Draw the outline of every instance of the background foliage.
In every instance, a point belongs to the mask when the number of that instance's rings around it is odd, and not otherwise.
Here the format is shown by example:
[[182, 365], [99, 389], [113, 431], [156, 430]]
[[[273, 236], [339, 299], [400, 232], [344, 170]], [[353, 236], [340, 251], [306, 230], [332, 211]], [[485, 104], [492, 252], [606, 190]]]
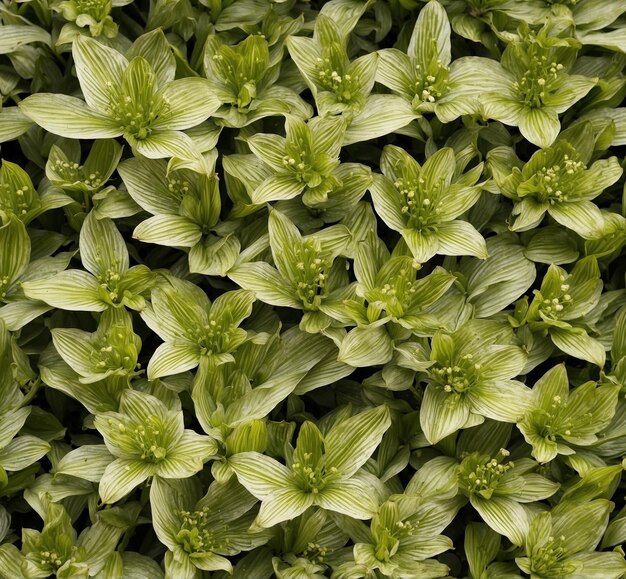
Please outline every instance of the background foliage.
[[619, 578], [625, 574], [626, 337], [624, 153], [626, 142], [626, 3], [620, 0], [332, 0], [328, 2], [238, 0], [4, 0], [0, 9], [0, 577], [265, 578]]

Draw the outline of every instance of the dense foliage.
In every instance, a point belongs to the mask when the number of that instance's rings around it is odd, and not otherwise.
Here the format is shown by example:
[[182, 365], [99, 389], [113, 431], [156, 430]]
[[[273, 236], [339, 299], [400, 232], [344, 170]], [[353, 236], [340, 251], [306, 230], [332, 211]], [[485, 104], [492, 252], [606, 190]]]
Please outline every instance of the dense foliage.
[[258, 579], [509, 578], [617, 579], [626, 575], [626, 478], [626, 214], [623, 171], [626, 140], [626, 4], [623, 0], [285, 0], [3, 0], [0, 9], [0, 578]]

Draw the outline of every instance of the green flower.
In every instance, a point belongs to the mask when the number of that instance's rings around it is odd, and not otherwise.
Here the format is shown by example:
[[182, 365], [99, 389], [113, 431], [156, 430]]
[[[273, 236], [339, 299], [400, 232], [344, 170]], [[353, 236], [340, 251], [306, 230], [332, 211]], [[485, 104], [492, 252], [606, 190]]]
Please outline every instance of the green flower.
[[235, 46], [227, 46], [218, 35], [210, 35], [204, 47], [204, 66], [211, 88], [223, 106], [215, 112], [214, 116], [221, 119], [225, 126], [241, 128], [267, 116], [291, 114], [304, 118], [312, 117], [312, 109], [303, 99], [292, 90], [278, 84], [281, 62], [276, 59], [275, 54], [270, 54], [268, 41], [261, 35], [250, 36]]
[[227, 557], [251, 550], [267, 542], [269, 533], [261, 529], [251, 530], [251, 525], [256, 515], [255, 505], [258, 501], [240, 485], [235, 478], [231, 478], [227, 483], [212, 482], [205, 495], [201, 497], [195, 479], [183, 480], [169, 480], [155, 479], [150, 490], [150, 498], [154, 528], [159, 540], [170, 549], [165, 558], [166, 575], [173, 577], [195, 577], [199, 570], [208, 571], [222, 570], [232, 573], [232, 566]]
[[[138, 153], [149, 158], [177, 157], [195, 162], [202, 168], [203, 163], [191, 138], [181, 131], [200, 124], [219, 108], [219, 102], [214, 96], [206, 79], [195, 77], [174, 80], [175, 67], [168, 63], [171, 54], [168, 43], [163, 36], [162, 54], [153, 49], [154, 63], [139, 54], [129, 60], [118, 52], [88, 37], [78, 36], [73, 44], [73, 55], [78, 77], [85, 100], [60, 94], [34, 94], [20, 102], [20, 110], [49, 132], [68, 138], [83, 139], [99, 139], [123, 136]], [[139, 47], [156, 36], [162, 36], [162, 31], [158, 30], [138, 39]]]
[[92, 210], [87, 216], [80, 233], [79, 247], [82, 263], [87, 271], [75, 269], [66, 270], [44, 279], [23, 282], [22, 287], [27, 297], [36, 300], [40, 300], [51, 306], [68, 310], [101, 312], [109, 308], [119, 308], [126, 307], [136, 310], [142, 310], [146, 304], [144, 296], [154, 284], [156, 274], [143, 265], [129, 267], [129, 253], [123, 238], [112, 220], [107, 218], [98, 219]]
[[569, 355], [588, 361], [602, 368], [606, 358], [604, 346], [589, 334], [593, 327], [588, 315], [599, 302], [603, 286], [596, 257], [590, 256], [578, 261], [569, 274], [562, 268], [553, 264], [549, 268], [544, 277], [540, 289], [532, 292], [536, 295], [528, 307], [524, 301], [520, 303], [519, 315], [523, 323], [527, 324], [532, 332], [547, 335], [557, 348]]
[[104, 519], [96, 515], [96, 521], [79, 535], [72, 526], [72, 520], [62, 504], [45, 501], [40, 506], [45, 525], [41, 531], [28, 528], [22, 528], [22, 548], [20, 552], [15, 545], [7, 543], [0, 546], [0, 573], [7, 577], [25, 577], [34, 578], [54, 576], [60, 579], [87, 579], [102, 570], [109, 555], [113, 553], [125, 527], [108, 524]]
[[602, 213], [591, 201], [601, 194], [603, 190], [618, 181], [623, 172], [616, 157], [597, 161], [589, 166], [593, 150], [593, 133], [590, 124], [582, 124], [580, 130], [563, 133], [552, 147], [536, 152], [521, 168], [514, 166], [504, 179], [497, 179], [500, 191], [515, 202], [512, 214], [514, 219], [510, 227], [513, 231], [524, 231], [539, 226], [546, 212], [560, 224], [575, 231], [585, 239], [596, 239], [602, 235], [604, 221]]
[[457, 219], [477, 202], [482, 188], [475, 185], [481, 175], [482, 164], [462, 175], [457, 174], [457, 163], [453, 149], [448, 147], [439, 150], [428, 158], [422, 167], [401, 148], [388, 144], [383, 150], [380, 164], [384, 176], [376, 176], [371, 191], [375, 209], [388, 227], [400, 233], [417, 261], [423, 264], [437, 254], [450, 255], [472, 255], [485, 259], [487, 255], [484, 237], [468, 222]]
[[626, 562], [619, 552], [599, 552], [595, 550], [607, 525], [612, 505], [608, 500], [598, 499], [576, 504], [565, 502], [560, 504], [550, 512], [540, 512], [535, 515], [525, 539], [523, 556], [517, 557], [515, 560], [520, 569], [534, 579], [557, 577], [579, 577], [603, 579], [617, 579], [623, 575], [626, 570]]
[[476, 320], [467, 323], [451, 335], [439, 331], [432, 339], [429, 359], [432, 364], [425, 375], [427, 384], [420, 412], [420, 422], [426, 438], [432, 445], [458, 430], [480, 424], [487, 418], [505, 422], [516, 422], [524, 415], [531, 402], [531, 392], [525, 385], [512, 379], [523, 371], [527, 356], [518, 346], [509, 345], [513, 334], [499, 322]]
[[168, 479], [180, 479], [189, 477], [202, 469], [205, 461], [217, 452], [217, 443], [211, 438], [183, 428], [183, 411], [170, 409], [155, 396], [127, 389], [122, 395], [118, 412], [106, 412], [95, 416], [94, 424], [102, 435], [107, 448], [114, 460], [106, 467], [100, 481], [99, 491], [101, 500], [105, 503], [112, 503], [121, 499], [149, 477], [157, 476]]
[[350, 238], [350, 233], [344, 225], [337, 225], [326, 228], [320, 232], [303, 237], [293, 223], [283, 214], [276, 210], [271, 210], [269, 218], [269, 232], [272, 254], [276, 269], [265, 262], [244, 263], [229, 272], [229, 277], [242, 287], [253, 291], [259, 300], [274, 305], [300, 309], [305, 312], [300, 324], [302, 330], [316, 332], [330, 324], [331, 318], [321, 312], [320, 306], [333, 290], [343, 285], [342, 271], [345, 272], [344, 261], [336, 258], [345, 250]]
[[218, 179], [215, 174], [197, 173], [189, 169], [181, 169], [168, 172], [166, 161], [135, 158], [122, 162], [118, 169], [131, 197], [139, 206], [153, 215], [135, 227], [133, 236], [141, 241], [171, 247], [189, 248], [189, 267], [191, 272], [209, 275], [224, 275], [233, 266], [239, 255], [240, 243], [237, 237], [232, 234], [232, 227], [225, 225], [220, 228], [219, 221], [221, 206]]
[[149, 380], [183, 372], [195, 368], [204, 358], [212, 367], [233, 361], [232, 353], [247, 339], [247, 332], [239, 327], [243, 320], [250, 316], [255, 295], [250, 291], [238, 290], [222, 294], [212, 303], [201, 289], [190, 282], [169, 276], [167, 285], [160, 286], [152, 292], [151, 304], [141, 314], [143, 319], [154, 332], [166, 341], [154, 351], [146, 370]]
[[[313, 95], [319, 115], [324, 116], [341, 114], [346, 120], [347, 129], [342, 144], [354, 143], [385, 135], [407, 125], [417, 116], [408, 102], [400, 96], [371, 94], [376, 78], [378, 55], [372, 52], [350, 62], [347, 49], [350, 27], [336, 21], [322, 12], [316, 18], [313, 38], [292, 36], [287, 39], [287, 45], [291, 57], [302, 75]], [[358, 20], [352, 19], [350, 23], [354, 26]]]
[[608, 426], [615, 412], [620, 388], [618, 384], [607, 384], [597, 385], [594, 381], [585, 382], [570, 392], [568, 378], [565, 366], [561, 364], [551, 369], [535, 383], [532, 392], [532, 402], [518, 426], [527, 442], [533, 447], [532, 454], [541, 463], [552, 461], [557, 455], [573, 455], [577, 446], [590, 446], [598, 441], [598, 433]]
[[[124, 2], [108, 0], [64, 0], [55, 3], [51, 6], [54, 11], [61, 13], [67, 22], [75, 22], [76, 28], [83, 28], [88, 27], [92, 37], [97, 37], [103, 35], [108, 38], [112, 38], [116, 36], [118, 31], [118, 26], [110, 15], [111, 10], [114, 5], [118, 6]], [[62, 37], [68, 31], [64, 31], [61, 34]]]
[[26, 225], [45, 212], [54, 209], [65, 206], [72, 202], [72, 199], [53, 186], [42, 186], [43, 191], [41, 196], [36, 190], [28, 173], [16, 164], [3, 160], [0, 169], [0, 217], [4, 223], [12, 214]]
[[439, 2], [435, 0], [427, 3], [420, 11], [408, 45], [407, 54], [395, 48], [384, 49], [377, 52], [379, 59], [376, 75], [376, 81], [384, 85], [410, 103], [416, 113], [434, 113], [442, 123], [450, 122], [460, 116], [474, 113], [478, 107], [477, 95], [491, 85], [498, 66], [497, 62], [475, 57], [463, 57], [452, 61], [450, 36], [451, 32], [447, 14]]
[[574, 40], [550, 35], [550, 26], [546, 25], [538, 32], [524, 30], [521, 39], [510, 43], [502, 56], [500, 69], [492, 84], [499, 83], [500, 87], [491, 89], [480, 96], [484, 116], [518, 128], [527, 140], [540, 147], [549, 147], [557, 137], [561, 126], [558, 116], [566, 111], [582, 98], [595, 86], [597, 79], [568, 73], [575, 61], [578, 43]]
[[80, 376], [79, 381], [87, 384], [107, 379], [118, 380], [123, 387], [128, 387], [132, 378], [138, 374], [137, 370], [140, 366], [137, 362], [139, 351], [141, 347], [141, 340], [133, 331], [130, 315], [124, 311], [110, 315], [106, 315], [113, 310], [106, 310], [102, 317], [96, 332], [92, 333], [77, 329], [71, 328], [64, 329], [56, 328], [52, 330], [52, 338], [56, 349], [68, 365]]
[[323, 435], [317, 426], [307, 421], [302, 425], [295, 450], [290, 453], [286, 466], [268, 456], [253, 452], [246, 452], [235, 455], [229, 461], [239, 480], [249, 492], [262, 501], [256, 524], [266, 528], [298, 516], [314, 505], [358, 519], [369, 519], [377, 510], [376, 492], [371, 478], [359, 471], [377, 446], [391, 423], [387, 406], [380, 406], [337, 422]]

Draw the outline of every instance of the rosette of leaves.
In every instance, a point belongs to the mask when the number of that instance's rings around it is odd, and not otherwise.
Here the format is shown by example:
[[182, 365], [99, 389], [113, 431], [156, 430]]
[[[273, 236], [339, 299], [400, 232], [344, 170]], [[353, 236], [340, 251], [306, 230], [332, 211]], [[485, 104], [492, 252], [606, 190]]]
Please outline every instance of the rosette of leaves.
[[103, 380], [118, 381], [120, 390], [129, 387], [131, 381], [139, 372], [138, 355], [141, 348], [141, 339], [134, 333], [130, 314], [124, 311], [105, 310], [96, 331], [92, 333], [73, 328], [55, 328], [51, 330], [53, 344], [65, 362], [80, 376], [79, 382], [89, 384]]
[[[308, 122], [288, 114], [285, 120], [286, 138], [273, 134], [254, 134], [246, 140], [253, 153], [271, 169], [270, 175], [259, 183], [249, 196], [254, 204], [291, 199], [302, 195], [303, 203], [310, 205], [326, 201], [329, 194], [341, 184], [335, 173], [340, 165], [339, 156], [342, 138], [345, 130], [345, 121], [340, 117], [316, 117]], [[235, 176], [246, 171], [243, 167], [235, 172]]]
[[326, 228], [319, 232], [303, 237], [295, 225], [284, 215], [276, 210], [271, 210], [268, 223], [271, 251], [276, 268], [262, 261], [244, 263], [231, 270], [228, 274], [229, 278], [245, 289], [252, 290], [258, 299], [268, 304], [299, 309], [305, 311], [299, 326], [304, 331], [317, 332], [330, 324], [332, 319], [320, 310], [320, 306], [332, 291], [343, 286], [345, 279], [345, 262], [341, 259], [337, 259], [345, 249], [350, 240], [350, 232], [344, 225], [336, 225]]
[[375, 80], [410, 103], [414, 111], [419, 114], [434, 113], [439, 120], [444, 123], [450, 122], [462, 115], [473, 114], [478, 110], [478, 95], [490, 86], [498, 69], [498, 62], [476, 57], [463, 57], [452, 61], [450, 24], [446, 12], [440, 3], [435, 0], [427, 3], [420, 11], [408, 44], [406, 53], [394, 47], [378, 51], [378, 66]]
[[346, 48], [350, 30], [340, 29], [338, 23], [322, 13], [316, 18], [313, 38], [294, 36], [288, 37], [287, 44], [290, 54], [312, 93], [320, 116], [340, 114], [347, 120], [347, 128], [342, 144], [349, 144], [374, 138], [394, 131], [409, 124], [416, 116], [411, 106], [401, 97], [394, 95], [370, 95], [375, 82], [378, 57], [376, 53], [367, 54], [351, 62]]
[[164, 560], [167, 576], [199, 577], [202, 571], [224, 570], [232, 574], [233, 568], [228, 556], [236, 555], [243, 551], [249, 551], [267, 542], [270, 537], [268, 530], [251, 527], [258, 511], [255, 506], [258, 501], [233, 477], [226, 483], [213, 482], [203, 497], [197, 479], [173, 480], [155, 479], [150, 489], [153, 523], [158, 539], [169, 548]]
[[184, 428], [182, 410], [168, 408], [161, 400], [149, 394], [128, 389], [122, 393], [118, 412], [106, 412], [96, 415], [94, 425], [103, 436], [106, 448], [101, 445], [87, 445], [80, 447], [65, 456], [58, 472], [71, 473], [70, 469], [74, 463], [83, 464], [90, 461], [94, 468], [91, 474], [83, 478], [98, 478], [100, 499], [105, 503], [113, 503], [127, 495], [137, 486], [150, 477], [160, 477], [168, 479], [183, 479], [191, 476], [202, 469], [204, 462], [217, 452], [217, 444], [212, 438]]
[[420, 411], [420, 424], [425, 436], [432, 445], [460, 429], [472, 427], [482, 423], [486, 418], [513, 423], [522, 417], [531, 404], [531, 391], [521, 382], [514, 380], [522, 371], [526, 362], [526, 355], [520, 347], [512, 344], [513, 334], [510, 328], [499, 322], [483, 320], [472, 320], [453, 333], [437, 332], [431, 340], [430, 352], [425, 358], [423, 349], [416, 349], [413, 353], [407, 348], [405, 365], [419, 367], [419, 363], [430, 363], [423, 377], [427, 383]]
[[178, 157], [203, 168], [203, 163], [191, 138], [182, 131], [199, 125], [218, 109], [220, 104], [212, 92], [206, 79], [193, 77], [174, 80], [175, 66], [168, 43], [160, 30], [139, 38], [129, 52], [130, 60], [116, 50], [108, 47], [91, 38], [78, 36], [73, 43], [72, 52], [81, 89], [85, 100], [61, 94], [36, 93], [20, 102], [20, 109], [40, 126], [54, 134], [73, 139], [101, 139], [123, 136], [136, 152], [148, 158]]
[[440, 533], [454, 518], [461, 504], [458, 499], [436, 500], [425, 500], [417, 496], [405, 494], [393, 496], [383, 503], [367, 528], [362, 523], [354, 522], [345, 526], [354, 542], [353, 553], [354, 561], [340, 565], [336, 573], [337, 578], [360, 577], [367, 577], [377, 573], [390, 578], [398, 579], [409, 576], [418, 576], [435, 578], [447, 576], [449, 568], [433, 557], [452, 548], [452, 540]]
[[248, 339], [246, 331], [239, 327], [245, 318], [250, 316], [255, 295], [250, 291], [238, 290], [224, 293], [212, 302], [202, 290], [191, 282], [170, 276], [166, 283], [152, 291], [151, 305], [141, 312], [144, 322], [165, 341], [154, 351], [147, 368], [147, 375], [149, 380], [179, 373], [195, 368], [203, 359], [213, 367], [233, 361], [232, 352]]
[[566, 578], [583, 577], [608, 579], [621, 577], [626, 570], [626, 564], [622, 555], [618, 552], [600, 552], [596, 550], [609, 519], [609, 514], [615, 505], [606, 499], [596, 499], [577, 504], [566, 501], [558, 505], [550, 512], [541, 512], [534, 515], [524, 543], [524, 551], [515, 560], [519, 568], [525, 573], [534, 578], [553, 577], [562, 577]]
[[357, 519], [368, 519], [377, 511], [376, 478], [360, 470], [377, 446], [391, 423], [389, 409], [385, 406], [380, 406], [351, 416], [343, 415], [342, 420], [338, 420], [324, 433], [312, 422], [306, 421], [301, 427], [295, 449], [289, 450], [286, 466], [266, 455], [255, 452], [244, 452], [231, 457], [229, 461], [239, 480], [248, 491], [262, 501], [255, 523], [266, 528], [283, 521], [297, 517], [313, 506], [344, 514]]
[[279, 85], [282, 53], [270, 54], [268, 39], [260, 35], [249, 36], [237, 45], [231, 46], [224, 43], [219, 35], [209, 35], [204, 47], [204, 66], [212, 91], [223, 104], [214, 114], [225, 126], [239, 128], [246, 126], [264, 117], [291, 114], [304, 119], [312, 116], [313, 112], [310, 106], [292, 89]]
[[[57, 143], [52, 145], [45, 168], [46, 177], [52, 184], [65, 192], [74, 199], [76, 212], [89, 210], [93, 202], [98, 217], [123, 217], [135, 214], [138, 209], [128, 195], [107, 184], [117, 167], [121, 157], [123, 148], [113, 139], [96, 140], [82, 164], [80, 140], [59, 139]], [[67, 207], [69, 211], [73, 212], [74, 207]]]
[[376, 175], [371, 190], [375, 210], [389, 228], [399, 232], [417, 261], [422, 264], [437, 254], [450, 255], [471, 255], [485, 259], [487, 255], [484, 237], [468, 222], [458, 218], [476, 203], [481, 193], [481, 186], [476, 184], [482, 173], [482, 163], [462, 174], [463, 165], [458, 166], [453, 149], [448, 147], [439, 150], [432, 154], [422, 166], [402, 148], [388, 144], [383, 150], [380, 163], [383, 175]]
[[[553, 264], [548, 268], [539, 290], [533, 290], [534, 298], [529, 306], [526, 297], [517, 303], [515, 315], [511, 320], [515, 326], [527, 324], [530, 330], [539, 337], [547, 336], [557, 348], [567, 354], [590, 362], [602, 368], [605, 362], [606, 356], [603, 344], [588, 334], [594, 330], [585, 317], [597, 306], [601, 296], [603, 286], [597, 261], [594, 256], [588, 256], [578, 261], [569, 274], [562, 268]], [[549, 356], [551, 350], [543, 348], [543, 360]]]
[[547, 24], [537, 32], [520, 26], [520, 39], [509, 43], [503, 53], [499, 70], [495, 71], [489, 90], [481, 93], [480, 98], [484, 116], [519, 128], [522, 136], [535, 145], [545, 148], [550, 146], [558, 135], [561, 127], [559, 116], [581, 99], [596, 85], [597, 79], [568, 72], [575, 63], [579, 44], [576, 40], [552, 35], [551, 24]]
[[108, 218], [98, 219], [92, 211], [86, 218], [80, 232], [79, 245], [81, 261], [87, 271], [76, 269], [65, 270], [43, 280], [23, 281], [21, 285], [27, 297], [44, 302], [50, 306], [67, 310], [101, 312], [109, 308], [119, 308], [126, 307], [137, 310], [143, 309], [146, 304], [145, 297], [155, 282], [156, 274], [144, 265], [129, 266], [129, 254], [123, 238], [112, 220]]
[[391, 256], [386, 248], [376, 236], [371, 236], [368, 241], [358, 244], [354, 265], [357, 284], [336, 290], [320, 306], [321, 310], [341, 325], [356, 326], [340, 339], [336, 338], [339, 343], [339, 360], [356, 367], [384, 364], [392, 359], [395, 341], [401, 344], [412, 332], [421, 336], [431, 335], [442, 327], [442, 322], [430, 313], [429, 308], [439, 301], [456, 279], [442, 268], [437, 268], [427, 276], [418, 279], [417, 274], [420, 267], [413, 258], [406, 256]]
[[598, 385], [594, 380], [586, 382], [570, 391], [567, 373], [564, 365], [560, 364], [545, 373], [535, 384], [532, 390], [532, 402], [518, 426], [527, 442], [532, 446], [532, 455], [541, 463], [549, 462], [559, 455], [569, 456], [575, 454], [577, 448], [592, 445], [598, 441], [598, 433], [608, 426], [616, 411], [621, 385], [608, 383]]
[[44, 527], [41, 531], [28, 528], [22, 528], [22, 544], [21, 551], [13, 544], [7, 543], [0, 545], [0, 573], [7, 577], [34, 578], [54, 576], [60, 579], [78, 578], [85, 579], [96, 574], [104, 568], [107, 559], [114, 551], [125, 529], [107, 523], [100, 517], [79, 535], [73, 527], [71, 517], [61, 503], [47, 502], [43, 508]]
[[551, 147], [535, 152], [527, 163], [507, 169], [506, 176], [499, 170], [495, 174], [500, 192], [514, 201], [510, 228], [515, 231], [524, 231], [537, 227], [542, 221], [546, 213], [560, 224], [574, 231], [585, 239], [596, 239], [602, 235], [604, 228], [603, 214], [592, 201], [606, 189], [618, 181], [623, 171], [616, 157], [591, 162], [594, 140], [591, 125], [580, 123], [577, 128], [564, 132]]
[[133, 236], [140, 241], [171, 247], [189, 248], [188, 258], [190, 272], [201, 273], [208, 275], [224, 275], [235, 263], [239, 255], [240, 242], [232, 230], [234, 224], [220, 223], [221, 201], [217, 176], [213, 173], [197, 173], [189, 169], [181, 169], [168, 172], [166, 161], [136, 158], [125, 161], [119, 165], [118, 170], [133, 200], [142, 208], [153, 215], [135, 227]]

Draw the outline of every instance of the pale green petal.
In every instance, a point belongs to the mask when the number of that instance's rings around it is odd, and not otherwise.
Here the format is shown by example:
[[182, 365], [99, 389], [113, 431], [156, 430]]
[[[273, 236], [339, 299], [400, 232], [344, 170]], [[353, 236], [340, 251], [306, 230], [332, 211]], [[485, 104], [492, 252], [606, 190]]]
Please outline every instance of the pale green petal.
[[99, 488], [100, 497], [103, 503], [108, 504], [113, 503], [118, 501], [128, 494], [140, 484], [153, 474], [154, 469], [154, 465], [131, 459], [117, 459], [107, 466], [100, 481]]
[[582, 201], [558, 203], [548, 206], [547, 211], [557, 222], [566, 227], [573, 230], [585, 239], [596, 239], [602, 236], [604, 227], [604, 219], [602, 214], [598, 207], [590, 201]]
[[95, 276], [102, 278], [111, 273], [123, 274], [129, 269], [129, 255], [123, 238], [113, 221], [109, 218], [97, 219], [94, 213], [90, 212], [85, 220], [81, 229], [79, 243], [81, 260], [85, 268]]
[[347, 480], [328, 484], [319, 492], [315, 498], [315, 504], [321, 508], [345, 515], [354, 519], [369, 519], [376, 513], [378, 506], [376, 501], [372, 496], [373, 490], [367, 481], [354, 478]]
[[350, 477], [365, 463], [380, 443], [382, 437], [391, 424], [390, 413], [388, 407], [383, 405], [361, 413], [346, 419], [331, 428], [325, 437], [326, 449], [326, 469], [335, 468], [342, 477]]
[[477, 495], [472, 495], [470, 499], [472, 505], [478, 512], [484, 521], [495, 531], [505, 536], [514, 544], [520, 546], [524, 545], [525, 539], [528, 533], [530, 524], [527, 512], [523, 506], [516, 502], [510, 499], [494, 496], [490, 499], [486, 499]]
[[473, 412], [497, 421], [515, 423], [521, 419], [532, 404], [532, 391], [522, 383], [512, 380], [500, 380], [476, 385], [470, 391], [467, 396]]
[[576, 358], [584, 360], [603, 368], [605, 363], [606, 357], [604, 346], [597, 340], [590, 337], [583, 329], [569, 329], [551, 328], [550, 332], [550, 336], [555, 345], [562, 351]]
[[147, 370], [147, 375], [149, 380], [154, 380], [161, 377], [181, 373], [194, 368], [199, 364], [201, 356], [199, 346], [194, 346], [191, 342], [185, 341], [166, 342], [160, 345], [154, 352], [149, 362]]
[[409, 57], [404, 53], [394, 48], [389, 48], [378, 51], [378, 66], [376, 74], [376, 81], [385, 86], [394, 92], [408, 99], [412, 99], [415, 92], [415, 70]]
[[419, 415], [421, 427], [427, 440], [432, 444], [436, 444], [447, 436], [464, 427], [470, 415], [469, 406], [463, 398], [445, 393], [440, 387], [428, 385], [425, 391]]
[[0, 112], [0, 143], [15, 139], [25, 133], [33, 125], [33, 121], [28, 117], [16, 106], [4, 106]]
[[112, 100], [118, 96], [121, 89], [122, 76], [128, 65], [128, 60], [116, 50], [105, 45], [87, 36], [78, 35], [74, 41], [72, 47], [72, 54], [76, 68], [76, 72], [86, 101], [91, 108], [104, 114], [109, 115]]
[[376, 212], [389, 228], [399, 232], [405, 230], [405, 219], [401, 208], [403, 207], [400, 193], [398, 192], [389, 178], [385, 176], [375, 174], [373, 182], [370, 187], [370, 191]]
[[468, 255], [477, 257], [485, 260], [488, 256], [485, 240], [481, 234], [468, 222], [457, 220], [442, 223], [437, 227], [436, 234], [439, 244], [438, 253], [445, 255]]
[[520, 114], [519, 119], [519, 129], [523, 136], [534, 145], [544, 148], [548, 147], [556, 140], [561, 128], [557, 113], [553, 109], [537, 108], [524, 108]]
[[295, 519], [313, 505], [315, 495], [312, 493], [306, 493], [295, 488], [285, 488], [274, 493], [262, 503], [260, 510], [255, 522], [260, 527], [270, 528], [282, 522]]
[[109, 451], [105, 445], [85, 445], [69, 452], [59, 461], [55, 468], [55, 473], [69, 475], [84, 479], [93, 482], [99, 482], [103, 475], [106, 468], [115, 458]]
[[416, 24], [409, 42], [407, 53], [423, 65], [429, 64], [434, 57], [446, 66], [451, 62], [451, 44], [450, 40], [451, 30], [447, 14], [440, 2], [429, 2], [420, 10]]
[[153, 126], [158, 129], [183, 130], [200, 124], [208, 118], [222, 105], [212, 91], [210, 82], [204, 78], [196, 77], [190, 77], [175, 80], [168, 84], [155, 95], [155, 99], [162, 99], [167, 105], [167, 112], [160, 116]]
[[229, 464], [235, 472], [240, 482], [251, 494], [264, 501], [284, 490], [291, 489], [295, 491], [296, 487], [289, 469], [271, 457], [255, 452], [244, 452], [229, 458]]
[[352, 329], [342, 341], [337, 358], [340, 361], [355, 367], [364, 367], [384, 364], [391, 360], [393, 352], [393, 343], [384, 326], [364, 326]]
[[288, 283], [280, 274], [277, 270], [265, 262], [253, 262], [251, 263], [245, 263], [228, 272], [228, 277], [240, 286], [240, 287], [254, 291], [258, 299], [271, 305], [295, 308], [301, 308], [302, 304], [297, 298], [294, 292], [289, 288]]
[[271, 176], [262, 182], [250, 195], [251, 201], [256, 204], [266, 203], [270, 201], [289, 200], [301, 194], [305, 187], [305, 185], [297, 180], [295, 175], [288, 173], [279, 173]]

